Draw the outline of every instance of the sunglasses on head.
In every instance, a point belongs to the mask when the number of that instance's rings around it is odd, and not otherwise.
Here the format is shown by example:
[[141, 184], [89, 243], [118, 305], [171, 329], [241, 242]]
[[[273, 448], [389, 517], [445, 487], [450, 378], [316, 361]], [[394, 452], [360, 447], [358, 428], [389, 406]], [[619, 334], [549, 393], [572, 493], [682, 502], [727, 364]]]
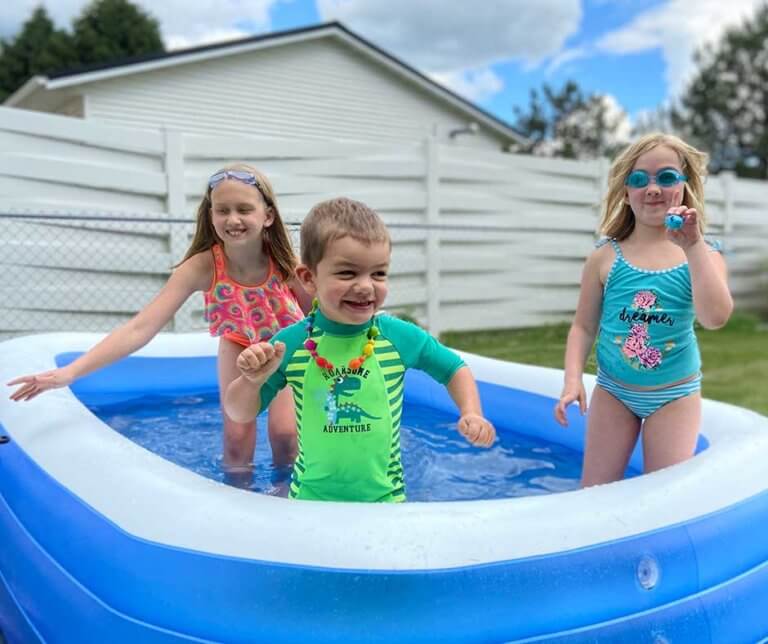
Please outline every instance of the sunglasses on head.
[[251, 172], [240, 170], [222, 170], [212, 175], [209, 179], [209, 189], [212, 190], [222, 182], [228, 179], [233, 179], [245, 184], [254, 186], [261, 194], [268, 205], [271, 205], [271, 201], [265, 192], [256, 176]]
[[643, 188], [649, 185], [652, 180], [659, 186], [665, 188], [670, 187], [687, 180], [687, 177], [676, 170], [672, 168], [666, 168], [651, 176], [648, 172], [641, 170], [635, 170], [630, 173], [625, 181], [625, 185], [631, 188]]

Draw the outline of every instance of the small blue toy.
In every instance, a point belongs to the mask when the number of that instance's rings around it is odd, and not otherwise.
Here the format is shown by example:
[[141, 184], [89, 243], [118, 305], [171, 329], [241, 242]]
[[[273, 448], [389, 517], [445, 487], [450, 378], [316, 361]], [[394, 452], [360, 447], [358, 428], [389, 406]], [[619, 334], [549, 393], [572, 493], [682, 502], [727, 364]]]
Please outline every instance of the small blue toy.
[[668, 213], [665, 218], [665, 225], [668, 229], [673, 230], [678, 230], [683, 227], [684, 222], [684, 218], [677, 214]]

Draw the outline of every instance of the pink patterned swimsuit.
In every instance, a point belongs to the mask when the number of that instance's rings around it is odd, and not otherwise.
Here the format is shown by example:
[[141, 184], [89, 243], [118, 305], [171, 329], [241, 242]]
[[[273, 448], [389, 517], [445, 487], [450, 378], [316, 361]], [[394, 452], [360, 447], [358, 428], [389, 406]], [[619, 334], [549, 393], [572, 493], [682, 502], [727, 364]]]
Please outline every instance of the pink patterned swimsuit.
[[212, 336], [220, 336], [247, 347], [254, 342], [268, 341], [279, 330], [304, 318], [303, 314], [293, 293], [277, 271], [270, 258], [268, 276], [261, 284], [253, 286], [244, 286], [234, 281], [227, 273], [224, 253], [220, 245], [216, 244], [211, 249], [214, 260], [214, 275], [210, 289], [204, 293], [205, 315]]

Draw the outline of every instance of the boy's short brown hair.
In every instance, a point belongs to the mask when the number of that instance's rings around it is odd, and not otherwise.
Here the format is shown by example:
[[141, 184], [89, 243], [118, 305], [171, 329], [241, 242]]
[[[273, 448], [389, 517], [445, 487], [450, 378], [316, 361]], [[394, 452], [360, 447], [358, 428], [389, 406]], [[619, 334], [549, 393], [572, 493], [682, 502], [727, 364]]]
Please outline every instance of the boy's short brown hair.
[[301, 262], [314, 271], [322, 259], [329, 244], [346, 236], [367, 244], [378, 242], [385, 242], [391, 245], [390, 235], [384, 223], [378, 214], [364, 203], [343, 197], [339, 197], [318, 203], [310, 211], [301, 226], [300, 232]]

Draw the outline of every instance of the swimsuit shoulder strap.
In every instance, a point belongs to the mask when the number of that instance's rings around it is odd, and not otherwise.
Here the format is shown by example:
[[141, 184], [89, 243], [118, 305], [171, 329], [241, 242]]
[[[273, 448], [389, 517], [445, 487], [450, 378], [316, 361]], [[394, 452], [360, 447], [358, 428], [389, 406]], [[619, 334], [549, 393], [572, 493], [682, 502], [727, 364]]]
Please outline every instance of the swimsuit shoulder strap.
[[211, 248], [214, 260], [215, 280], [218, 281], [222, 281], [227, 279], [226, 264], [225, 257], [222, 249], [219, 244], [214, 244]]

